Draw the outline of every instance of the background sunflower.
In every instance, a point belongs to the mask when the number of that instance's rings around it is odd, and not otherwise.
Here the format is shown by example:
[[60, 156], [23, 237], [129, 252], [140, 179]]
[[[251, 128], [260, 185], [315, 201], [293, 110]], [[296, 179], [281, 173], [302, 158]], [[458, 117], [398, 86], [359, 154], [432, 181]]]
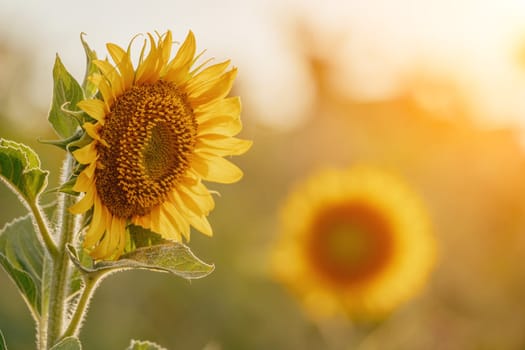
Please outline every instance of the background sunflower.
[[285, 201], [282, 211], [282, 229], [274, 254], [274, 275], [296, 293], [313, 318], [329, 317], [339, 313], [344, 313], [357, 320], [379, 320], [385, 317], [401, 304], [419, 293], [427, 279], [435, 260], [435, 244], [427, 211], [417, 195], [400, 180], [388, 173], [374, 168], [359, 166], [346, 170], [325, 170], [315, 173], [298, 185]]

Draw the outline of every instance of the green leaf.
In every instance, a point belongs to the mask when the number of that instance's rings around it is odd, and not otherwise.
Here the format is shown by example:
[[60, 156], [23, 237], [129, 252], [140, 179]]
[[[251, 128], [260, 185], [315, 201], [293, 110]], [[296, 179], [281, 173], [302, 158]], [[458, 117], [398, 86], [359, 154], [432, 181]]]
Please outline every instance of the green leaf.
[[0, 263], [13, 280], [19, 289], [22, 293], [26, 302], [30, 308], [33, 315], [36, 319], [39, 314], [40, 306], [40, 294], [37, 285], [32, 277], [26, 272], [22, 270], [18, 269], [8, 260], [4, 254], [0, 253]]
[[36, 236], [34, 226], [28, 214], [26, 217], [16, 219], [5, 226], [0, 232], [0, 264], [5, 270], [18, 287], [27, 303], [34, 316], [39, 315], [40, 309], [41, 281], [43, 261], [43, 248]]
[[94, 63], [93, 61], [97, 59], [96, 52], [92, 50], [84, 39], [85, 33], [81, 33], [80, 37], [86, 56], [86, 68], [84, 80], [82, 86], [88, 98], [94, 97], [97, 92], [97, 86], [92, 83], [88, 78], [94, 73], [100, 71]]
[[162, 347], [159, 345], [155, 343], [148, 341], [131, 340], [131, 342], [129, 346], [126, 350], [166, 350], [166, 348]]
[[76, 337], [70, 336], [72, 337], [67, 337], [63, 339], [58, 343], [53, 346], [50, 350], [81, 350], [82, 348], [80, 340]]
[[[40, 303], [42, 292], [41, 290], [44, 259], [44, 248], [36, 233], [35, 227], [29, 214], [23, 217], [18, 218], [7, 224], [0, 231], [0, 264], [18, 287], [22, 294], [35, 319], [37, 319], [41, 309]], [[53, 216], [57, 205], [53, 204], [45, 207], [44, 209], [49, 218]]]
[[131, 239], [133, 243], [135, 248], [137, 248], [167, 243], [171, 242], [170, 241], [163, 239], [161, 235], [155, 233], [150, 230], [137, 225], [130, 225], [129, 228]]
[[7, 346], [2, 332], [0, 329], [0, 350], [7, 350]]
[[195, 256], [187, 246], [181, 243], [171, 242], [151, 246], [138, 248], [132, 252], [123, 255], [119, 260], [113, 261], [101, 261], [89, 264], [81, 263], [75, 249], [71, 244], [67, 248], [71, 258], [75, 265], [88, 274], [102, 271], [114, 271], [134, 269], [144, 269], [162, 272], [167, 272], [186, 279], [196, 279], [204, 277], [210, 274], [214, 269], [214, 265], [207, 264]]
[[59, 136], [63, 138], [68, 138], [74, 135], [79, 125], [79, 121], [74, 116], [75, 112], [82, 113], [76, 106], [84, 97], [82, 88], [66, 69], [57, 54], [53, 70], [54, 85], [52, 103], [48, 119]]
[[0, 138], [0, 179], [4, 181], [12, 190], [22, 198], [24, 203], [30, 207], [35, 204], [38, 196], [44, 189], [47, 185], [48, 171], [45, 171], [40, 168], [40, 160], [37, 154], [29, 147], [23, 144]]

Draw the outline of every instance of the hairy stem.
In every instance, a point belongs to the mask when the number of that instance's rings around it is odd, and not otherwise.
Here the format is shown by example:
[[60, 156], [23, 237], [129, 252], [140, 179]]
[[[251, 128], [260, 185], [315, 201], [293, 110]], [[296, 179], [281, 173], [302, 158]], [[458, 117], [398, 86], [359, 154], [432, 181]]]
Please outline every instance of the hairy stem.
[[77, 336], [87, 311], [88, 305], [99, 282], [106, 273], [100, 272], [99, 273], [87, 275], [84, 280], [84, 288], [83, 288], [75, 310], [70, 320], [69, 324], [62, 337], [64, 338], [70, 336]]
[[43, 239], [45, 245], [50, 254], [55, 257], [58, 255], [58, 250], [56, 245], [52, 238], [50, 233], [49, 228], [45, 221], [44, 216], [41, 211], [40, 206], [36, 203], [29, 203], [30, 209], [33, 215], [34, 220], [36, 221], [36, 225], [40, 234]]
[[[53, 258], [49, 265], [48, 283], [49, 293], [47, 308], [47, 320], [42, 322], [47, 322], [45, 348], [51, 348], [58, 340], [61, 336], [64, 328], [64, 323], [67, 306], [66, 300], [69, 293], [70, 276], [72, 266], [66, 248], [67, 243], [72, 243], [76, 227], [74, 216], [67, 210], [75, 203], [75, 198], [66, 194], [61, 194], [57, 209], [58, 213], [57, 240], [58, 240], [57, 253]], [[63, 175], [63, 180], [67, 179], [73, 170], [74, 160], [71, 154], [68, 153], [64, 162]]]
[[38, 349], [45, 349], [47, 341], [48, 327], [49, 308], [45, 301], [49, 299], [49, 291], [47, 288], [50, 279], [45, 277], [50, 275], [46, 270], [46, 266], [50, 266], [51, 261], [58, 258], [59, 254], [58, 249], [51, 235], [50, 227], [45, 218], [39, 205], [38, 204], [38, 199], [35, 203], [29, 202], [29, 208], [32, 213], [32, 217], [39, 233], [42, 238], [46, 248], [46, 252], [44, 256], [42, 284], [41, 306], [40, 315], [34, 315], [35, 319], [37, 322], [37, 343]]

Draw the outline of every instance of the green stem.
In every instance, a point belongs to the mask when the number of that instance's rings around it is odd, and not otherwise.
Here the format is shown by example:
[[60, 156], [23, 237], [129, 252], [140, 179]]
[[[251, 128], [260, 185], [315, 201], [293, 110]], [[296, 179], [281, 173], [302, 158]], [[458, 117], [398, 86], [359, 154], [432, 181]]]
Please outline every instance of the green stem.
[[[54, 257], [50, 265], [49, 284], [49, 295], [47, 309], [48, 312], [46, 321], [46, 340], [44, 344], [46, 349], [52, 347], [62, 335], [67, 305], [66, 300], [69, 293], [69, 287], [71, 268], [71, 263], [66, 248], [67, 243], [72, 243], [75, 230], [75, 218], [68, 210], [76, 201], [75, 197], [65, 194], [61, 194], [58, 205], [58, 214], [59, 224], [57, 228], [57, 236], [58, 242], [57, 253]], [[63, 178], [67, 178], [73, 170], [74, 160], [71, 154], [68, 153], [64, 163]]]
[[87, 310], [90, 301], [97, 286], [99, 282], [106, 273], [97, 273], [92, 275], [87, 275], [84, 280], [84, 287], [69, 324], [62, 337], [63, 338], [70, 336], [77, 336], [81, 326]]
[[51, 236], [50, 232], [46, 223], [40, 207], [37, 203], [35, 200], [35, 203], [29, 202], [30, 208], [41, 236], [47, 249], [52, 256], [55, 257], [58, 255], [58, 250], [56, 245], [54, 241]]

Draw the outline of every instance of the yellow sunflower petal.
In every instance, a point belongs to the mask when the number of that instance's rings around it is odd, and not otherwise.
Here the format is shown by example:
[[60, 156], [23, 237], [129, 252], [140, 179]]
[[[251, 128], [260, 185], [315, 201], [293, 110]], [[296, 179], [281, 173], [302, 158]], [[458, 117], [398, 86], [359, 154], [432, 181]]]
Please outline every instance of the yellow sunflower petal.
[[168, 203], [170, 202], [166, 202], [161, 205], [160, 216], [161, 224], [164, 228], [163, 229], [162, 237], [166, 239], [178, 242], [182, 241], [181, 230], [182, 232], [181, 225], [176, 219], [173, 213], [173, 209]]
[[122, 221], [122, 227], [119, 229], [118, 234], [118, 242], [114, 252], [112, 258], [116, 259], [122, 255], [125, 249], [127, 241], [128, 235], [126, 229], [126, 221]]
[[196, 214], [201, 215], [207, 215], [215, 207], [215, 202], [209, 191], [205, 187], [205, 193], [199, 193], [194, 190], [192, 192], [192, 187], [180, 186], [178, 194], [184, 199], [187, 199], [193, 203], [197, 209], [192, 211]]
[[79, 149], [74, 151], [73, 154], [76, 160], [81, 164], [87, 164], [91, 163], [95, 161], [98, 155], [97, 154], [95, 142], [91, 142], [91, 143]]
[[237, 73], [237, 69], [233, 67], [233, 69], [225, 73], [219, 78], [205, 84], [202, 84], [189, 93], [188, 98], [192, 106], [208, 103], [217, 99], [224, 98], [230, 91]]
[[206, 135], [210, 138], [200, 137], [196, 145], [196, 151], [206, 153], [212, 154], [218, 156], [235, 155], [239, 155], [243, 154], [248, 151], [251, 147], [253, 143], [251, 140], [244, 140], [232, 137], [223, 137], [222, 135], [218, 135], [218, 137], [211, 137], [217, 135]]
[[183, 190], [184, 186], [181, 186], [177, 192], [171, 192], [175, 196], [180, 196], [181, 201], [184, 205], [191, 213], [187, 214], [200, 216], [202, 215], [206, 215], [209, 213], [209, 209], [206, 206], [207, 202], [200, 202], [194, 197], [198, 197]]
[[202, 182], [198, 176], [195, 178], [191, 176], [189, 176], [187, 181], [185, 183], [187, 188], [192, 192], [199, 195], [205, 196], [209, 195], [209, 191], [205, 185]]
[[235, 96], [213, 101], [209, 103], [203, 104], [196, 106], [194, 110], [196, 115], [197, 120], [201, 123], [203, 123], [210, 119], [217, 117], [230, 117], [234, 119], [238, 118], [240, 115], [242, 106], [241, 104], [241, 100], [239, 96]]
[[[125, 238], [126, 220], [122, 218], [114, 217], [114, 215], [112, 219], [111, 230], [109, 236], [109, 244], [108, 242], [109, 253], [111, 257], [117, 256], [121, 255], [125, 246]], [[122, 249], [122, 251], [119, 250]]]
[[189, 216], [188, 218], [191, 225], [196, 229], [202, 233], [208, 236], [212, 236], [213, 234], [213, 230], [206, 217], [202, 216], [201, 217], [193, 216]]
[[162, 229], [160, 223], [160, 206], [156, 206], [158, 207], [153, 208], [150, 213], [149, 215], [150, 219], [150, 228], [152, 231], [161, 235], [163, 234]]
[[84, 197], [82, 197], [79, 201], [69, 208], [70, 212], [74, 214], [79, 214], [83, 213], [87, 211], [93, 206], [95, 189], [91, 189], [85, 193]]
[[77, 192], [86, 192], [92, 188], [93, 184], [94, 170], [95, 172], [96, 166], [96, 162], [93, 162], [80, 173], [72, 189]]
[[83, 124], [82, 127], [90, 137], [100, 142], [101, 139], [99, 134], [98, 133], [97, 126], [94, 124], [87, 122]]
[[173, 216], [172, 214], [162, 209], [161, 208], [160, 215], [160, 224], [162, 228], [162, 232], [161, 236], [165, 239], [170, 240], [176, 242], [182, 242], [182, 237], [181, 233], [178, 228], [178, 225], [172, 220]]
[[105, 211], [99, 199], [95, 197], [94, 207], [92, 220], [83, 242], [84, 247], [89, 248], [93, 247], [99, 242], [103, 235], [106, 229], [106, 222], [107, 220]]
[[89, 164], [82, 172], [81, 174], [83, 174], [90, 179], [92, 179], [94, 178], [94, 174], [96, 169], [96, 162], [92, 162], [94, 163]]
[[210, 81], [219, 77], [225, 70], [229, 65], [231, 61], [228, 60], [223, 62], [210, 66], [200, 72], [190, 79], [187, 83], [186, 88], [190, 91], [194, 90], [203, 84], [207, 84]]
[[136, 72], [136, 83], [138, 84], [150, 82], [155, 81], [159, 79], [160, 72], [159, 68], [159, 54], [157, 46], [154, 38], [149, 32], [148, 34], [150, 45], [150, 51], [148, 55], [144, 61], [139, 63]]
[[104, 237], [101, 241], [100, 241], [98, 245], [92, 249], [89, 253], [91, 257], [95, 260], [109, 260], [108, 258], [109, 254], [108, 243], [109, 245], [109, 238], [105, 236]]
[[171, 221], [175, 229], [178, 236], [182, 235], [185, 239], [189, 241], [190, 237], [190, 226], [186, 219], [181, 215], [178, 209], [173, 202], [167, 201], [162, 205], [164, 206], [166, 218]]
[[[196, 204], [200, 211], [195, 213], [207, 215], [214, 207], [215, 203], [211, 194], [208, 189], [207, 190], [203, 184], [199, 184], [199, 186], [180, 186], [179, 191], [185, 194], [190, 197]], [[202, 185], [203, 189], [200, 187]]]
[[111, 260], [111, 250], [109, 245], [110, 241], [110, 231], [112, 223], [113, 216], [109, 215], [105, 217], [105, 224], [106, 230], [103, 236], [97, 244], [90, 252], [91, 257], [96, 260]]
[[243, 172], [237, 166], [221, 157], [215, 157], [203, 154], [196, 153], [192, 163], [193, 168], [201, 175], [204, 180], [221, 183], [233, 183], [238, 181], [243, 177]]
[[98, 121], [104, 126], [104, 122], [105, 116], [108, 112], [106, 104], [102, 101], [97, 99], [90, 100], [83, 100], [77, 103], [77, 106], [85, 112], [91, 117]]
[[97, 66], [109, 82], [111, 87], [113, 96], [117, 96], [121, 95], [124, 89], [124, 85], [121, 77], [118, 73], [115, 67], [106, 60], [95, 60], [93, 63]]
[[149, 229], [150, 227], [150, 221], [148, 216], [133, 216], [131, 220], [133, 224], [140, 226], [144, 228]]
[[[173, 38], [172, 40], [172, 35], [171, 31], [168, 30], [164, 35], [164, 39], [159, 47], [160, 47], [161, 52], [160, 54], [161, 58], [161, 62], [163, 62], [163, 69], [166, 70], [167, 68], [167, 64], [169, 60], [171, 53]], [[164, 74], [164, 70], [161, 74], [162, 75]], [[159, 40], [161, 39], [160, 37]]]
[[100, 129], [102, 125], [100, 124], [93, 124], [88, 122], [83, 124], [83, 128], [90, 137], [104, 145], [104, 146], [109, 147], [108, 143], [103, 139], [101, 137], [99, 133], [99, 129]]
[[214, 134], [218, 134], [228, 136], [233, 136], [238, 134], [242, 129], [242, 123], [240, 118], [232, 119], [229, 117], [214, 117], [216, 118], [211, 118], [204, 122], [199, 124], [199, 135]]
[[108, 82], [107, 80], [103, 75], [95, 73], [89, 77], [89, 79], [92, 83], [98, 87], [99, 91], [102, 96], [103, 100], [106, 104], [108, 106], [112, 104], [114, 100], [115, 96], [113, 94], [111, 87]]
[[117, 66], [121, 74], [122, 79], [123, 87], [126, 90], [130, 88], [133, 82], [135, 74], [134, 69], [132, 64], [129, 49], [127, 52], [122, 48], [117, 45], [110, 43], [109, 42], [106, 46], [113, 60]]
[[179, 49], [176, 55], [173, 60], [169, 62], [165, 79], [176, 83], [180, 83], [185, 81], [188, 77], [192, 62], [195, 55], [196, 47], [195, 38], [193, 32], [190, 30], [185, 40]]

